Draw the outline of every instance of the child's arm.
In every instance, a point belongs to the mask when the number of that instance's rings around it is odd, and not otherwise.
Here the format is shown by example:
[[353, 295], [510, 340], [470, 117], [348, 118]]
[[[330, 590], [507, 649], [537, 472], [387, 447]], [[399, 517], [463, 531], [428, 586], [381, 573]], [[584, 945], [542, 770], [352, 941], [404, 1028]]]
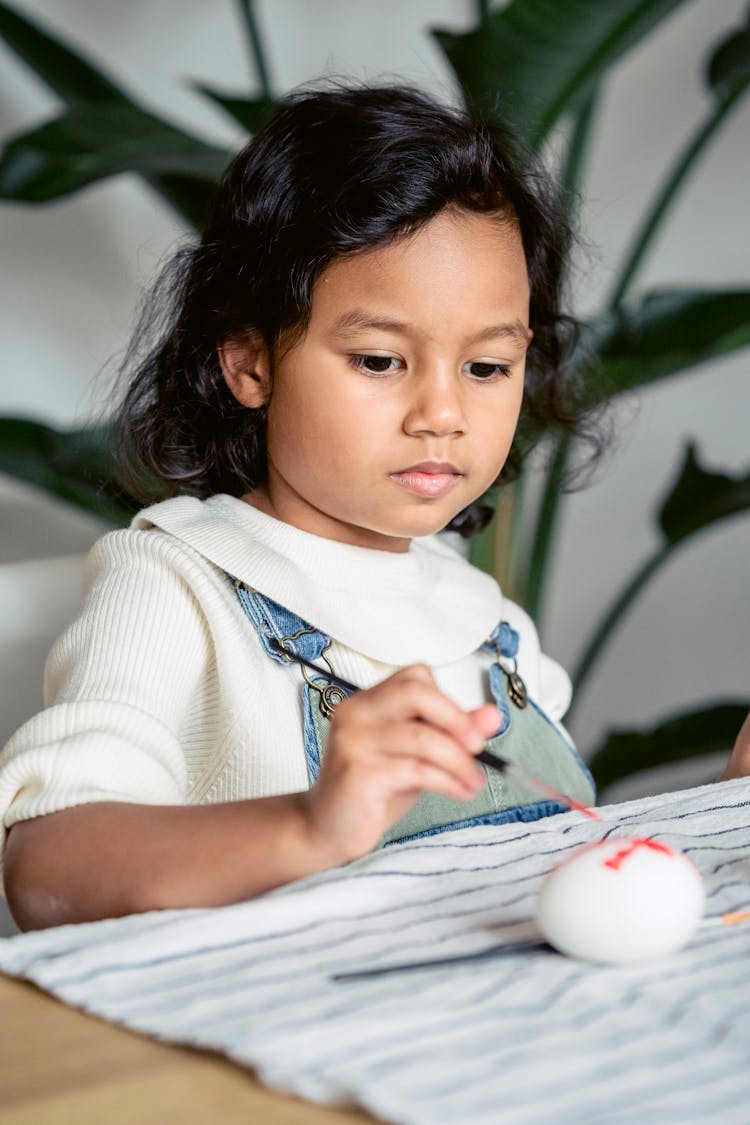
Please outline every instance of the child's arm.
[[81, 805], [16, 824], [10, 831], [5, 854], [5, 889], [11, 909], [20, 927], [29, 929], [163, 908], [218, 906], [244, 900], [291, 881], [360, 856], [372, 848], [385, 830], [427, 789], [469, 800], [481, 786], [484, 776], [472, 757], [499, 724], [498, 710], [490, 704], [467, 714], [439, 691], [427, 667], [404, 668], [384, 682], [341, 703], [334, 715], [320, 777], [309, 792], [211, 805], [172, 806], [103, 802]]
[[738, 735], [731, 755], [726, 767], [719, 780], [723, 781], [750, 775], [750, 714], [749, 712]]
[[21, 929], [33, 929], [157, 909], [222, 905], [248, 898], [336, 863], [308, 833], [301, 794], [210, 805], [161, 806], [120, 802], [98, 802], [77, 806], [15, 824], [9, 832], [5, 850], [4, 873], [5, 890], [12, 914]]

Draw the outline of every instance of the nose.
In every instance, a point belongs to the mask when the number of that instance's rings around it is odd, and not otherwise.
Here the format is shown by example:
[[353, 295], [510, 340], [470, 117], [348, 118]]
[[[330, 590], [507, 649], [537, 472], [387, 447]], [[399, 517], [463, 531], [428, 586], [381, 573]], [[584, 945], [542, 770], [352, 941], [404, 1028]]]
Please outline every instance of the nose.
[[403, 423], [404, 431], [411, 436], [426, 434], [445, 436], [466, 433], [468, 426], [463, 401], [459, 374], [441, 365], [433, 364], [421, 371], [415, 372], [409, 386], [409, 400]]

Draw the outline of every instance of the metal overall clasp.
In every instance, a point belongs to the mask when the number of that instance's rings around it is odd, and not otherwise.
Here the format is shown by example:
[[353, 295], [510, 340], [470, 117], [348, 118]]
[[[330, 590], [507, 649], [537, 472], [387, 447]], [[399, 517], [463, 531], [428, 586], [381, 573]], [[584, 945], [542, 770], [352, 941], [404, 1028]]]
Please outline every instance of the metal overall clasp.
[[[335, 683], [330, 682], [323, 685], [319, 682], [320, 678], [313, 679], [305, 665], [299, 664], [304, 679], [308, 685], [319, 693], [319, 704], [321, 712], [325, 718], [330, 719], [337, 705], [347, 698], [347, 694], [342, 687]], [[277, 640], [278, 649], [287, 661], [294, 662], [295, 658], [293, 647], [293, 642], [302, 635], [316, 633], [317, 629], [305, 628], [292, 635], [283, 637]], [[319, 657], [325, 662], [332, 676], [336, 675], [326, 654], [331, 644], [329, 639]]]

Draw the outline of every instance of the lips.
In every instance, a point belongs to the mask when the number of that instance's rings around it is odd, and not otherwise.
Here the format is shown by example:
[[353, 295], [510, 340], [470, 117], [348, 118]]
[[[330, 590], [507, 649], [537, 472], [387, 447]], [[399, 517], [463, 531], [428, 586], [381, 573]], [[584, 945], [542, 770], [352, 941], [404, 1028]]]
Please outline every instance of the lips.
[[450, 462], [425, 461], [399, 471], [399, 473], [409, 473], [416, 472], [439, 475], [446, 474], [461, 475], [460, 470]]
[[446, 462], [425, 461], [394, 473], [390, 474], [390, 478], [399, 485], [418, 495], [428, 498], [436, 498], [445, 494], [464, 476], [454, 464]]

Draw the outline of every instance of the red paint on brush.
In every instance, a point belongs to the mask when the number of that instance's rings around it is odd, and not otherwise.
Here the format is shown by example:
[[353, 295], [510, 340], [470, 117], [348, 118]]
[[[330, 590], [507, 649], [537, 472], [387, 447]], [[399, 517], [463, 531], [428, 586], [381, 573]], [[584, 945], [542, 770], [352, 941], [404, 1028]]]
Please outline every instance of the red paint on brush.
[[603, 819], [601, 815], [594, 809], [568, 796], [565, 799], [571, 808], [581, 812], [590, 818], [601, 822]]
[[526, 775], [532, 783], [571, 808], [582, 813], [591, 819], [602, 822], [603, 818], [596, 810], [554, 788], [545, 782], [537, 778], [530, 775]]
[[658, 841], [650, 839], [635, 839], [629, 841], [617, 852], [614, 855], [604, 862], [604, 866], [608, 867], [614, 870], [620, 870], [624, 861], [630, 857], [634, 852], [640, 848], [647, 848], [671, 856], [675, 855], [672, 849], [666, 845]]

